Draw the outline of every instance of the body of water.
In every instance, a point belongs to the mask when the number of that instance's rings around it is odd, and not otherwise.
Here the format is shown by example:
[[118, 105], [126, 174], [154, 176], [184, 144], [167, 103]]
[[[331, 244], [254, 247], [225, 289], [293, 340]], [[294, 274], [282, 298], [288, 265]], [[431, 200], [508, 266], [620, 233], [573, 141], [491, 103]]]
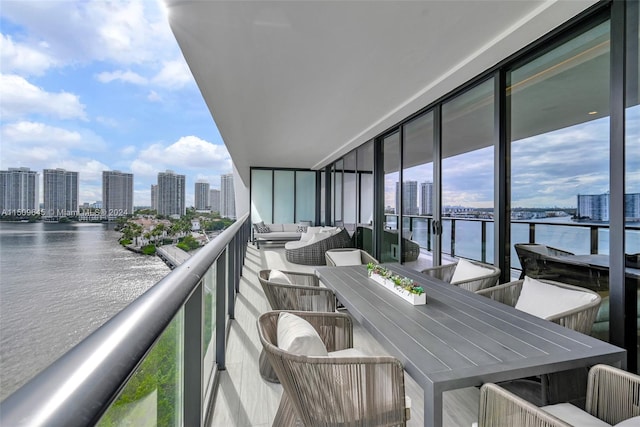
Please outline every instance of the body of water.
[[119, 233], [113, 230], [113, 225], [84, 223], [62, 224], [40, 223], [14, 223], [0, 222], [0, 400], [2, 400], [108, 320], [171, 271], [160, 259], [132, 253], [118, 244]]

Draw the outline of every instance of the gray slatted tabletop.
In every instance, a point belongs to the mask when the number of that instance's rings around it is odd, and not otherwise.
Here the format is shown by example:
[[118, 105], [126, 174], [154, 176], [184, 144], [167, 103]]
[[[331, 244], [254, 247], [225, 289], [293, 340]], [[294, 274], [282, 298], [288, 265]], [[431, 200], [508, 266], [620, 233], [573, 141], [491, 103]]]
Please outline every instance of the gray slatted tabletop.
[[626, 368], [626, 350], [530, 315], [476, 294], [427, 276], [398, 264], [388, 264], [387, 268], [402, 276], [411, 278], [422, 285], [427, 295], [427, 305], [413, 306], [367, 277], [366, 266], [342, 267], [318, 267], [315, 272], [327, 287], [333, 289], [339, 299], [349, 311], [388, 351], [402, 362], [406, 371], [424, 389], [424, 408], [425, 426], [442, 426], [442, 395], [444, 391], [515, 379], [602, 363], [610, 364]]

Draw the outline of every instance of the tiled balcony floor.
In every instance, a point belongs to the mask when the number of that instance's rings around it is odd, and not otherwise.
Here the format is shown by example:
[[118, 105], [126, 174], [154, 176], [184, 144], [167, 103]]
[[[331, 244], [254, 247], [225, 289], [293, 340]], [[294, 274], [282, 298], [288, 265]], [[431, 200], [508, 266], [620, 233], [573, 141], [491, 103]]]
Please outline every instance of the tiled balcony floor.
[[[256, 275], [260, 270], [269, 268], [294, 271], [313, 272], [315, 267], [287, 263], [282, 246], [264, 246], [259, 250], [249, 244], [236, 305], [235, 320], [231, 322], [226, 358], [226, 371], [221, 372], [219, 386], [211, 426], [221, 427], [236, 426], [240, 427], [261, 426], [271, 426], [281, 397], [282, 386], [264, 381], [261, 377], [258, 368], [258, 359], [261, 349], [256, 324], [257, 316], [270, 309]], [[478, 391], [475, 387], [451, 392], [445, 393], [444, 426], [469, 426], [477, 419]], [[412, 401], [411, 417], [408, 426], [423, 426], [422, 389], [406, 374], [405, 384], [406, 392]], [[378, 342], [359, 325], [354, 322], [354, 346], [364, 350], [371, 354], [388, 354]]]

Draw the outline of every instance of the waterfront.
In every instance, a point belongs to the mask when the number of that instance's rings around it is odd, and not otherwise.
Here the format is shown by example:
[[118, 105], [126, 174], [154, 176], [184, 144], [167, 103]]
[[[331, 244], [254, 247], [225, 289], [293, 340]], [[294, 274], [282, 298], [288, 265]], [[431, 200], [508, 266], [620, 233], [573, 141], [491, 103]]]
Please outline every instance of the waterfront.
[[81, 223], [63, 224], [39, 223], [14, 223], [0, 222], [0, 401], [75, 345], [163, 277], [171, 271], [159, 258], [142, 256], [125, 250], [117, 242], [119, 234], [113, 230], [113, 225]]

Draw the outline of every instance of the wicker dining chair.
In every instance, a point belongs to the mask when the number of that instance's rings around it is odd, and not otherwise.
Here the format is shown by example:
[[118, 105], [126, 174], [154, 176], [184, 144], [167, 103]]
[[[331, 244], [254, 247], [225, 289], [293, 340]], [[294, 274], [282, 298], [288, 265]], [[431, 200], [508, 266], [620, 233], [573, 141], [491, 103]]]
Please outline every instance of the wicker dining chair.
[[[479, 414], [479, 427], [566, 427], [577, 426], [586, 424], [585, 418], [595, 417], [608, 425], [615, 425], [627, 420], [626, 426], [639, 425], [640, 421], [640, 410], [638, 399], [640, 392], [640, 376], [606, 365], [595, 365], [589, 371], [587, 390], [587, 399], [584, 411], [572, 405], [566, 403], [555, 405], [539, 407], [526, 400], [515, 395], [495, 384], [489, 383], [483, 385], [480, 391]], [[639, 419], [630, 420], [635, 417]]]
[[543, 278], [552, 279], [556, 277], [551, 270], [551, 268], [546, 266], [545, 259], [549, 256], [558, 257], [574, 255], [574, 253], [566, 251], [542, 244], [530, 243], [515, 243], [514, 247], [522, 269], [519, 279], [524, 279], [525, 275], [534, 278]]
[[[258, 274], [259, 281], [272, 310], [286, 310], [332, 312], [336, 312], [336, 297], [332, 290], [321, 286], [318, 277], [313, 274], [288, 271], [279, 271], [291, 282], [287, 284], [270, 280], [272, 270], [261, 270]], [[268, 360], [263, 350], [259, 357], [259, 368], [262, 378], [269, 382], [278, 383], [279, 381]]]
[[467, 290], [474, 292], [491, 287], [497, 284], [501, 271], [498, 267], [491, 265], [469, 260], [465, 260], [472, 264], [490, 270], [487, 274], [482, 276], [464, 280], [452, 282], [458, 262], [425, 269], [421, 271], [422, 273], [455, 285]]
[[272, 270], [261, 270], [258, 274], [258, 278], [264, 292], [272, 310], [326, 311], [332, 312], [336, 310], [336, 300], [335, 295], [332, 290], [321, 286], [318, 278], [314, 274], [288, 271], [280, 271], [287, 277], [290, 282], [289, 284], [269, 280]]
[[325, 252], [326, 264], [328, 266], [345, 265], [347, 264], [341, 264], [339, 258], [342, 253], [349, 253], [355, 251], [359, 251], [360, 264], [364, 264], [373, 263], [377, 264], [379, 262], [377, 260], [364, 250], [355, 248], [337, 248], [335, 249], [331, 249]]
[[[594, 297], [589, 303], [579, 307], [545, 317], [545, 319], [582, 333], [589, 335], [597, 314], [601, 301], [601, 297], [597, 293], [587, 289], [550, 280], [540, 279], [535, 280], [564, 289], [587, 293]], [[484, 296], [513, 307], [516, 307], [519, 298], [524, 284], [524, 280], [519, 280], [478, 291], [477, 294]]]
[[[277, 426], [299, 425], [312, 426], [404, 426], [409, 417], [405, 407], [404, 372], [401, 362], [391, 356], [307, 356], [292, 353], [279, 348], [277, 340], [277, 325], [281, 311], [263, 313], [258, 320], [258, 330], [262, 345], [283, 386], [281, 402], [272, 425]], [[292, 312], [310, 323], [319, 334], [328, 352], [349, 349], [353, 344], [352, 319], [345, 313]]]

